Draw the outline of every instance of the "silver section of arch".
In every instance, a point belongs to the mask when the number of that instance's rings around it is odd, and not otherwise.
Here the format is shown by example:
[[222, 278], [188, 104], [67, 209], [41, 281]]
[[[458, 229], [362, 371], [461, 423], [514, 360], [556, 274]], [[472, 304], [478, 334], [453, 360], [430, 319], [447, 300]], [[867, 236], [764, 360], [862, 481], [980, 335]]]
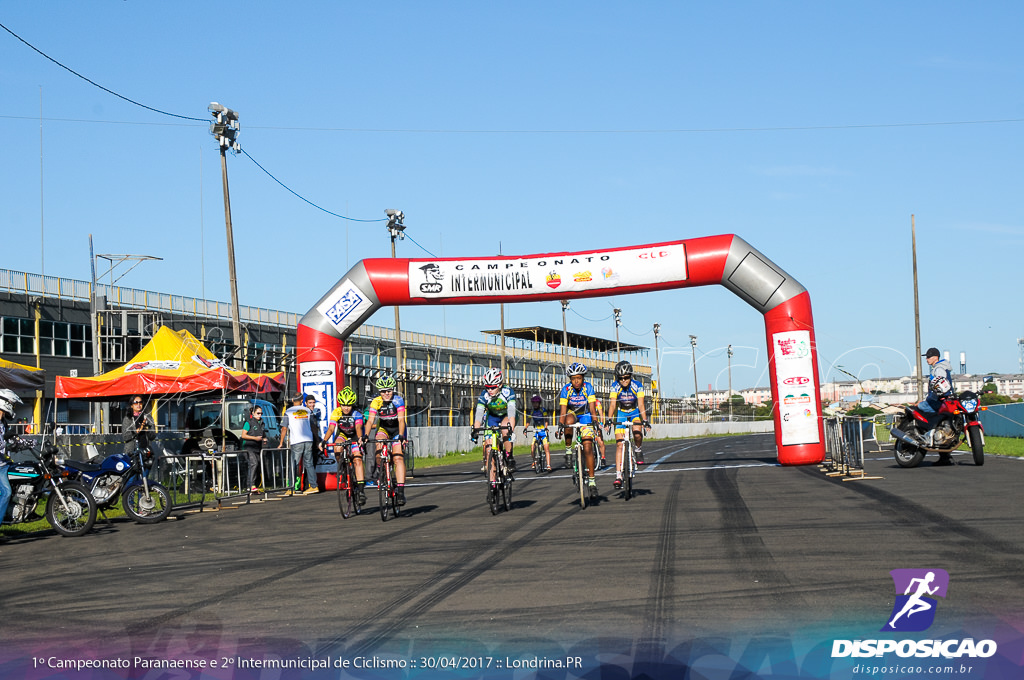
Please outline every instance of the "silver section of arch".
[[739, 236], [734, 235], [723, 273], [722, 284], [760, 312], [764, 313], [807, 290], [803, 286]]
[[326, 294], [301, 318], [301, 324], [330, 336], [344, 340], [382, 305], [374, 290], [363, 261], [360, 261]]

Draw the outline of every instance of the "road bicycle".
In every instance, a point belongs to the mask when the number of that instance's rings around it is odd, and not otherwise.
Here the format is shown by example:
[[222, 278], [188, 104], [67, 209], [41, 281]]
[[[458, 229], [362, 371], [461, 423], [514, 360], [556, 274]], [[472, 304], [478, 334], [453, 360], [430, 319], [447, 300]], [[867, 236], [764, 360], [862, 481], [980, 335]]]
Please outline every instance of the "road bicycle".
[[364, 447], [364, 456], [369, 454], [370, 445], [379, 457], [377, 468], [378, 479], [377, 484], [379, 503], [379, 509], [382, 521], [386, 521], [391, 517], [399, 517], [401, 512], [397, 497], [397, 482], [395, 474], [392, 446], [396, 443], [400, 443], [403, 454], [408, 455], [409, 448], [407, 439], [386, 439], [384, 440], [370, 440]]
[[[533, 467], [535, 474], [540, 475], [546, 468], [546, 460], [543, 442], [536, 436], [536, 432], [541, 431], [536, 428], [532, 428], [533, 432], [531, 452], [531, 458]], [[524, 437], [530, 437], [531, 428], [527, 427], [524, 430]]]
[[360, 514], [362, 506], [358, 497], [358, 488], [353, 458], [351, 454], [351, 442], [345, 441], [337, 446], [335, 455], [337, 463], [336, 472], [337, 489], [339, 506], [342, 517], [346, 519], [355, 514]]
[[624, 500], [629, 501], [633, 495], [633, 480], [636, 474], [637, 464], [635, 455], [634, 446], [631, 436], [626, 436], [623, 441], [622, 491]]
[[589, 498], [589, 491], [586, 476], [585, 463], [583, 459], [583, 442], [581, 436], [581, 429], [584, 425], [580, 423], [574, 423], [563, 427], [563, 429], [574, 429], [573, 442], [567, 454], [567, 465], [572, 471], [572, 482], [576, 487], [579, 497], [581, 509], [586, 509]]
[[[483, 434], [484, 438], [483, 444], [484, 458], [487, 462], [487, 468], [494, 471], [494, 492], [490, 494], [489, 484], [489, 506], [492, 513], [496, 515], [502, 507], [506, 512], [511, 510], [513, 476], [508, 467], [503, 445], [508, 439], [507, 434], [511, 431], [511, 427], [504, 425], [494, 427], [488, 427], [473, 431], [474, 437], [478, 432]], [[488, 474], [488, 484], [490, 480], [490, 474]]]

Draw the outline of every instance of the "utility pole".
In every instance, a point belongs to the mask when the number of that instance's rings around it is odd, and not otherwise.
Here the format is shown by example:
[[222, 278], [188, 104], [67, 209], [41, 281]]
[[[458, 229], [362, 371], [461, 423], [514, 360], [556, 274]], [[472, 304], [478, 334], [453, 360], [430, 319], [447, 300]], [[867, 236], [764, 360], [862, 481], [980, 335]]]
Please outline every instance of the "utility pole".
[[662, 396], [662, 383], [660, 373], [660, 354], [658, 346], [658, 341], [660, 329], [660, 323], [654, 323], [653, 328], [655, 340], [656, 376], [657, 374], [657, 398], [655, 402], [655, 412], [658, 413]]
[[567, 328], [566, 319], [566, 312], [569, 307], [569, 300], [561, 300], [563, 328], [563, 368], [568, 365], [567, 351], [568, 349]]
[[733, 403], [731, 391], [731, 359], [733, 355], [733, 352], [731, 344], [727, 346], [728, 368], [728, 387], [727, 398], [729, 402], [729, 420], [732, 421], [733, 417]]
[[[100, 374], [100, 345], [98, 334], [97, 316], [98, 312], [97, 295], [97, 283], [95, 259], [92, 234], [89, 233], [89, 247], [91, 278], [90, 301], [90, 326], [92, 338], [92, 367], [94, 376]], [[90, 424], [95, 428], [100, 422], [100, 403], [93, 403], [90, 407]]]
[[621, 324], [621, 309], [617, 308], [613, 308], [615, 327], [616, 344], [617, 362], [621, 360], [621, 352], [619, 338], [619, 327]]
[[[240, 128], [238, 113], [213, 101], [208, 108], [214, 119], [209, 131], [218, 141], [221, 160], [223, 193], [224, 197], [229, 279], [232, 304], [231, 308], [233, 341], [236, 347], [241, 347], [241, 337], [234, 247], [226, 157], [228, 147], [237, 153], [241, 148], [236, 139]], [[240, 360], [236, 351], [234, 363], [238, 368]]]
[[918, 289], [918, 277], [916, 247], [916, 239], [915, 218], [912, 213], [911, 218], [912, 244], [913, 274], [914, 306], [915, 332], [915, 341], [916, 345], [915, 355], [917, 394], [918, 403], [924, 399], [923, 386], [923, 377], [920, 359], [921, 355], [920, 319]]
[[694, 397], [695, 407], [695, 414], [699, 414], [699, 401], [698, 397], [699, 391], [698, 386], [696, 366], [696, 358], [697, 336], [691, 334], [689, 336], [692, 349], [692, 357], [695, 391]]
[[[409, 396], [406, 391], [404, 376], [404, 358], [401, 345], [399, 305], [395, 305], [394, 309], [395, 313], [395, 346], [396, 368], [396, 379], [399, 383], [400, 391], [408, 402]], [[401, 210], [386, 209], [385, 213], [388, 218], [386, 227], [390, 235], [392, 259], [396, 258], [396, 238], [404, 240], [404, 214]]]

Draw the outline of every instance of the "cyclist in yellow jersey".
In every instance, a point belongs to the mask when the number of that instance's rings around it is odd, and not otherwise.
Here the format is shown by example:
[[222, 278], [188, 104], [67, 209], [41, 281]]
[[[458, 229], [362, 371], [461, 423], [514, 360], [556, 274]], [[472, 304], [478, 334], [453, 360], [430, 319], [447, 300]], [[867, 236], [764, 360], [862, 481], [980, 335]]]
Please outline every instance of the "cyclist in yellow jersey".
[[595, 475], [594, 427], [592, 425], [597, 417], [596, 404], [597, 400], [592, 384], [584, 379], [587, 370], [586, 366], [575, 361], [567, 367], [565, 372], [570, 382], [563, 387], [559, 395], [559, 424], [564, 433], [567, 457], [572, 444], [574, 435], [573, 429], [566, 427], [577, 421], [581, 424], [580, 435], [583, 444], [584, 460], [589, 477], [588, 481], [590, 498], [598, 497]]
[[364, 416], [355, 406], [358, 395], [347, 385], [337, 396], [338, 407], [331, 412], [327, 433], [324, 438], [325, 447], [333, 442], [335, 457], [340, 460], [346, 446], [350, 449], [356, 480], [358, 504], [366, 504], [363, 453], [359, 445], [364, 435], [363, 427], [364, 423]]
[[[367, 413], [366, 437], [373, 436], [377, 440], [399, 439], [403, 441], [406, 437], [406, 409], [404, 398], [395, 392], [396, 382], [393, 376], [385, 375], [375, 381], [379, 395], [372, 400]], [[396, 498], [398, 505], [404, 505], [406, 501], [404, 492], [406, 469], [401, 442], [395, 442], [392, 446], [392, 457], [394, 462], [396, 485]]]

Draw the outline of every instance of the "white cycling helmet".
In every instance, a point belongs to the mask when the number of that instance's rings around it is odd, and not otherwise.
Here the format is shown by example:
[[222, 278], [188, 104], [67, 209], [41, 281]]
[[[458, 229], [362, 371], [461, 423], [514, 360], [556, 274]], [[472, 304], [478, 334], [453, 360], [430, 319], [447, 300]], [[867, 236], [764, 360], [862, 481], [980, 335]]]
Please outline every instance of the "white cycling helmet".
[[493, 387], [500, 386], [503, 382], [503, 375], [501, 370], [496, 368], [492, 368], [487, 370], [484, 376], [484, 383], [486, 387]]
[[577, 362], [573, 362], [566, 367], [565, 372], [566, 376], [571, 377], [575, 375], [586, 375], [587, 369], [585, 365], [581, 363]]
[[13, 418], [15, 415], [15, 405], [23, 403], [20, 397], [11, 390], [9, 389], [0, 389], [0, 412], [6, 413], [9, 417]]

